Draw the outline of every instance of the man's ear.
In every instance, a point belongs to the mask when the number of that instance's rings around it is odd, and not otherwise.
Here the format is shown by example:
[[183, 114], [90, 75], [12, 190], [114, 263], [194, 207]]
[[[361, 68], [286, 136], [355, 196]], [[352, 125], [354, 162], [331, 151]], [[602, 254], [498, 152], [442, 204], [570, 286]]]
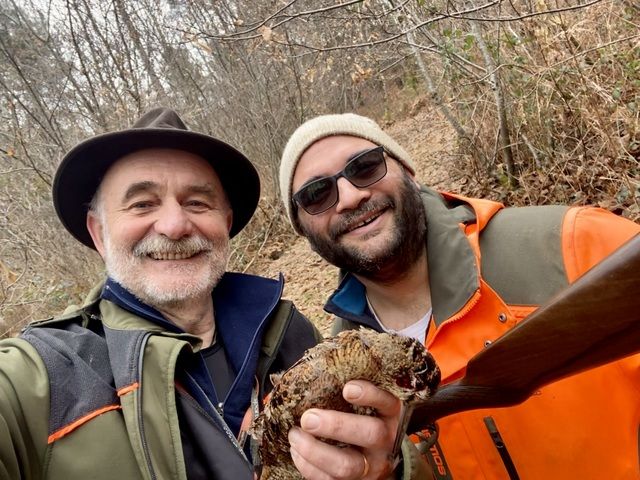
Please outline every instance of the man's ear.
[[89, 232], [96, 248], [96, 249], [103, 258], [105, 257], [105, 249], [103, 237], [104, 233], [104, 227], [99, 219], [95, 213], [89, 211], [87, 215], [86, 221], [86, 225]]
[[231, 208], [229, 207], [227, 210], [226, 218], [227, 226], [227, 232], [229, 233], [232, 227], [233, 221], [233, 212]]

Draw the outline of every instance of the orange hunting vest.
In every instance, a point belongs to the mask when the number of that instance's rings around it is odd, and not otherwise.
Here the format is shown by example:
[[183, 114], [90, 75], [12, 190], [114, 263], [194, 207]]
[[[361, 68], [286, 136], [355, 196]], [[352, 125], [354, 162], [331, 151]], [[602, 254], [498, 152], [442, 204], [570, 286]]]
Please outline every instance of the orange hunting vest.
[[[436, 478], [469, 480], [476, 479], [635, 479], [640, 479], [640, 354], [559, 381], [543, 388], [521, 405], [502, 409], [477, 410], [453, 415], [438, 421], [439, 432], [438, 440], [426, 455], [435, 470]], [[443, 193], [445, 200], [465, 203], [474, 208], [476, 223], [460, 224], [475, 253], [481, 285], [470, 299], [456, 314], [431, 326], [426, 343], [442, 370], [442, 384], [463, 376], [468, 360], [486, 345], [513, 327], [539, 305], [510, 303], [499, 295], [486, 279], [482, 256], [484, 249], [480, 233], [502, 208], [501, 204]], [[573, 207], [567, 209], [561, 220], [561, 260], [568, 284], [573, 282], [588, 269], [640, 231], [639, 225], [596, 208]], [[528, 258], [523, 254], [521, 270], [535, 269], [535, 265], [527, 266]], [[494, 268], [493, 278], [510, 274]], [[500, 281], [507, 287], [512, 281], [507, 278]], [[629, 294], [640, 295], [640, 286]]]

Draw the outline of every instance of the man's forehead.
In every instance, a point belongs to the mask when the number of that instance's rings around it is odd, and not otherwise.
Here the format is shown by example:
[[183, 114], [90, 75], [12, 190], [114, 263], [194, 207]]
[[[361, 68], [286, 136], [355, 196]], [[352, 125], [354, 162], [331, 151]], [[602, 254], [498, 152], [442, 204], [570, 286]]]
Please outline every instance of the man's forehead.
[[[150, 193], [157, 193], [163, 191], [166, 185], [162, 182], [147, 180], [143, 180], [141, 181], [133, 181], [122, 186], [126, 188], [123, 194], [123, 199], [127, 200], [132, 198], [139, 194]], [[195, 194], [200, 194], [213, 197], [220, 191], [220, 188], [216, 189], [212, 182], [207, 182], [203, 180], [182, 185], [180, 186], [183, 192]]]
[[101, 199], [118, 203], [126, 202], [137, 195], [148, 193], [156, 195], [163, 195], [170, 191], [177, 195], [188, 195], [195, 194], [206, 195], [213, 199], [219, 198], [223, 203], [228, 203], [228, 197], [220, 179], [211, 165], [201, 157], [182, 151], [166, 149], [156, 149], [136, 152], [140, 154], [127, 155], [118, 160], [107, 172], [103, 178], [97, 190]]
[[297, 174], [299, 170], [312, 171], [329, 169], [331, 170], [337, 167], [342, 167], [350, 159], [355, 155], [365, 150], [376, 147], [376, 144], [364, 138], [345, 135], [336, 135], [322, 138], [310, 145], [301, 156], [296, 169]]

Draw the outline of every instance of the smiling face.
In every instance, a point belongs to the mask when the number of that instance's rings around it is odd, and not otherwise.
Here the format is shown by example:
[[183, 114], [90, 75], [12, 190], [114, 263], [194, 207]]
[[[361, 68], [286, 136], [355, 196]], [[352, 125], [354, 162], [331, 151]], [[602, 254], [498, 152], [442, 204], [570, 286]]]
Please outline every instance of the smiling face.
[[[415, 179], [396, 161], [386, 155], [387, 173], [381, 180], [365, 188], [357, 188], [344, 178], [338, 179], [338, 202], [331, 208], [321, 214], [311, 215], [298, 206], [296, 214], [301, 229], [315, 251], [332, 264], [351, 272], [367, 277], [388, 277], [400, 273], [424, 251], [424, 237], [426, 229], [424, 214]], [[296, 192], [310, 181], [339, 172], [354, 155], [377, 146], [366, 139], [342, 135], [326, 137], [312, 144], [302, 155], [294, 173], [292, 191]]]
[[98, 251], [104, 259], [108, 275], [146, 303], [158, 307], [177, 304], [189, 300], [210, 298], [211, 291], [225, 271], [229, 249], [229, 231], [232, 221], [232, 213], [222, 186], [214, 170], [204, 159], [186, 152], [168, 149], [149, 149], [135, 152], [120, 159], [108, 171], [101, 184], [95, 209], [87, 215], [87, 226]]

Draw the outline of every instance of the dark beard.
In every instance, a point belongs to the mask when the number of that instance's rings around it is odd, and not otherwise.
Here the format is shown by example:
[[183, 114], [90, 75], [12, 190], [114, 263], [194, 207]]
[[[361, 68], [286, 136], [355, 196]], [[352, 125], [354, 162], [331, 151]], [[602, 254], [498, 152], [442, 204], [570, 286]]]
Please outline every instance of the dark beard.
[[[418, 188], [406, 173], [402, 179], [402, 184], [400, 188], [399, 206], [391, 199], [386, 202], [394, 211], [394, 222], [396, 229], [392, 238], [384, 250], [373, 256], [366, 255], [357, 248], [342, 245], [339, 241], [340, 234], [329, 231], [328, 236], [315, 234], [306, 230], [304, 226], [301, 227], [313, 250], [330, 263], [351, 273], [370, 279], [380, 281], [390, 280], [402, 274], [423, 254], [426, 243], [426, 221], [424, 209]], [[370, 209], [365, 203], [360, 209], [348, 214], [355, 217]]]

